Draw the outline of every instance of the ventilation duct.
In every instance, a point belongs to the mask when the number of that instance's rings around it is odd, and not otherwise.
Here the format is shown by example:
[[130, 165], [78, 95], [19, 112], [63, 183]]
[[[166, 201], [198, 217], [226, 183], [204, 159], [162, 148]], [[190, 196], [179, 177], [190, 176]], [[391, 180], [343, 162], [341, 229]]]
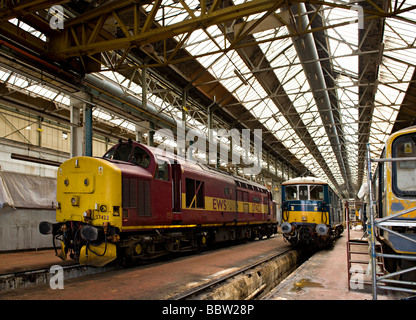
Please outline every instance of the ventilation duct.
[[[341, 171], [348, 190], [352, 191], [349, 184], [349, 176], [342, 155], [340, 142], [337, 133], [330, 101], [321, 65], [312, 33], [305, 33], [300, 36], [293, 36], [292, 40], [310, 87], [327, 134], [329, 140]], [[291, 26], [294, 31], [299, 27], [304, 28], [309, 25], [309, 20], [304, 3], [300, 3], [290, 7], [293, 13], [296, 21], [291, 20]], [[289, 32], [293, 31], [289, 27]]]

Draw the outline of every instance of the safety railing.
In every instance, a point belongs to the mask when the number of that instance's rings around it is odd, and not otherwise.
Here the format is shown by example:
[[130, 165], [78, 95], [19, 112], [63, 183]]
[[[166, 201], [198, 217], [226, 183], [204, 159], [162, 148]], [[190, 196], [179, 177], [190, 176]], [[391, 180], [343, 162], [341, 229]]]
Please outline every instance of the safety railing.
[[416, 210], [416, 207], [407, 209], [385, 217], [377, 219], [375, 217], [373, 197], [372, 193], [371, 162], [387, 162], [410, 161], [416, 161], [416, 157], [400, 158], [370, 159], [370, 147], [367, 143], [367, 174], [369, 193], [369, 204], [371, 231], [370, 233], [372, 274], [372, 290], [373, 300], [377, 300], [377, 289], [381, 288], [385, 290], [399, 291], [403, 292], [416, 293], [416, 289], [408, 287], [410, 286], [416, 286], [416, 282], [393, 279], [391, 279], [397, 276], [416, 271], [416, 266], [390, 273], [377, 277], [376, 270], [377, 257], [393, 259], [411, 260], [416, 262], [416, 256], [399, 254], [376, 253], [376, 228], [378, 228], [416, 244], [416, 240], [402, 233], [397, 232], [388, 227], [404, 227], [411, 228], [416, 227], [416, 220], [398, 220], [397, 218]]

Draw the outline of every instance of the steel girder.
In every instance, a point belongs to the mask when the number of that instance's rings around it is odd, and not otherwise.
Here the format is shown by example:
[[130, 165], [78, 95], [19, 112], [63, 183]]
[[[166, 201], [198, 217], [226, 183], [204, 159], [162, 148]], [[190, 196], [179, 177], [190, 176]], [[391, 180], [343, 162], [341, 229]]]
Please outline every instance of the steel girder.
[[[377, 80], [379, 67], [383, 53], [383, 41], [384, 19], [379, 17], [378, 19], [364, 20], [364, 28], [359, 30], [359, 40], [360, 46], [358, 50], [362, 53], [359, 57], [359, 96], [358, 143], [358, 186], [361, 186], [365, 172], [365, 168], [367, 148], [367, 144], [369, 140], [372, 117], [374, 108], [375, 98], [378, 83]], [[387, 0], [378, 0], [371, 4], [366, 2], [362, 3], [363, 9], [370, 9], [376, 6], [387, 10]], [[367, 55], [366, 52], [372, 52]], [[366, 17], [366, 12], [363, 16]]]
[[[140, 7], [143, 3], [133, 3], [130, 1], [114, 1], [107, 5], [100, 6], [96, 9], [74, 18], [67, 23], [65, 21], [65, 27], [61, 34], [52, 39], [52, 48], [51, 53], [57, 58], [67, 58], [72, 56], [85, 55], [92, 55], [99, 52], [123, 49], [132, 46], [141, 46], [174, 37], [174, 36], [186, 33], [197, 28], [207, 27], [254, 14], [266, 11], [276, 7], [276, 1], [264, 0], [249, 1], [242, 4], [231, 7], [222, 8], [218, 6], [222, 1], [216, 1], [216, 5], [210, 7], [210, 11], [206, 11], [199, 17], [194, 17], [172, 25], [155, 27], [154, 22], [155, 15], [160, 6], [162, 1], [158, 0], [153, 3], [152, 9], [149, 15], [144, 16]], [[109, 39], [104, 23], [109, 18], [113, 18], [118, 25], [123, 31], [124, 37]], [[134, 16], [133, 25], [126, 25], [120, 17], [121, 13], [133, 10]], [[90, 33], [86, 31], [85, 25], [89, 25], [93, 29]], [[186, 9], [191, 12], [191, 9], [187, 8], [185, 2], [183, 2]], [[203, 0], [201, 6], [206, 5]]]

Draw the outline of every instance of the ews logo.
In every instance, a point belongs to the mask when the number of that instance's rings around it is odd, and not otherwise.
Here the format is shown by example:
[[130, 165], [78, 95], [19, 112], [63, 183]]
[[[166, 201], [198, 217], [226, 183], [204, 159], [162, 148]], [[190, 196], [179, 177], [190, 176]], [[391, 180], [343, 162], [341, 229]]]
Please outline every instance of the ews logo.
[[215, 199], [214, 197], [213, 202], [213, 210], [223, 210], [223, 211], [227, 210], [227, 200], [225, 199]]

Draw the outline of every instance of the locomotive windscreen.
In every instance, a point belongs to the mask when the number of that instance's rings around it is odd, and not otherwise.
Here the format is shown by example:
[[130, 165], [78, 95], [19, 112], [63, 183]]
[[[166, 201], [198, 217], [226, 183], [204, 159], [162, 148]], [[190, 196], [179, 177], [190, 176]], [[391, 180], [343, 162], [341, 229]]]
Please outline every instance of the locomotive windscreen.
[[130, 156], [132, 148], [132, 144], [120, 144], [116, 146], [115, 146], [108, 151], [103, 157], [105, 159], [109, 159], [125, 161], [129, 161]]
[[296, 200], [297, 198], [297, 186], [286, 186], [285, 189], [286, 200]]
[[[400, 196], [416, 196], [416, 161], [401, 161], [393, 163], [393, 189], [396, 194]], [[412, 158], [416, 157], [416, 147], [414, 139], [414, 134], [406, 134], [408, 135], [403, 135], [394, 140], [392, 147], [392, 154], [393, 158], [406, 158], [410, 157]]]
[[310, 188], [310, 200], [324, 200], [324, 189], [322, 185], [314, 185], [316, 186], [311, 185]]
[[115, 146], [108, 151], [103, 157], [104, 159], [108, 159], [124, 161], [126, 162], [130, 161], [135, 164], [145, 168], [149, 167], [150, 161], [150, 156], [146, 151], [139, 147], [135, 147], [132, 154], [132, 147], [133, 147], [132, 143], [122, 143]]

